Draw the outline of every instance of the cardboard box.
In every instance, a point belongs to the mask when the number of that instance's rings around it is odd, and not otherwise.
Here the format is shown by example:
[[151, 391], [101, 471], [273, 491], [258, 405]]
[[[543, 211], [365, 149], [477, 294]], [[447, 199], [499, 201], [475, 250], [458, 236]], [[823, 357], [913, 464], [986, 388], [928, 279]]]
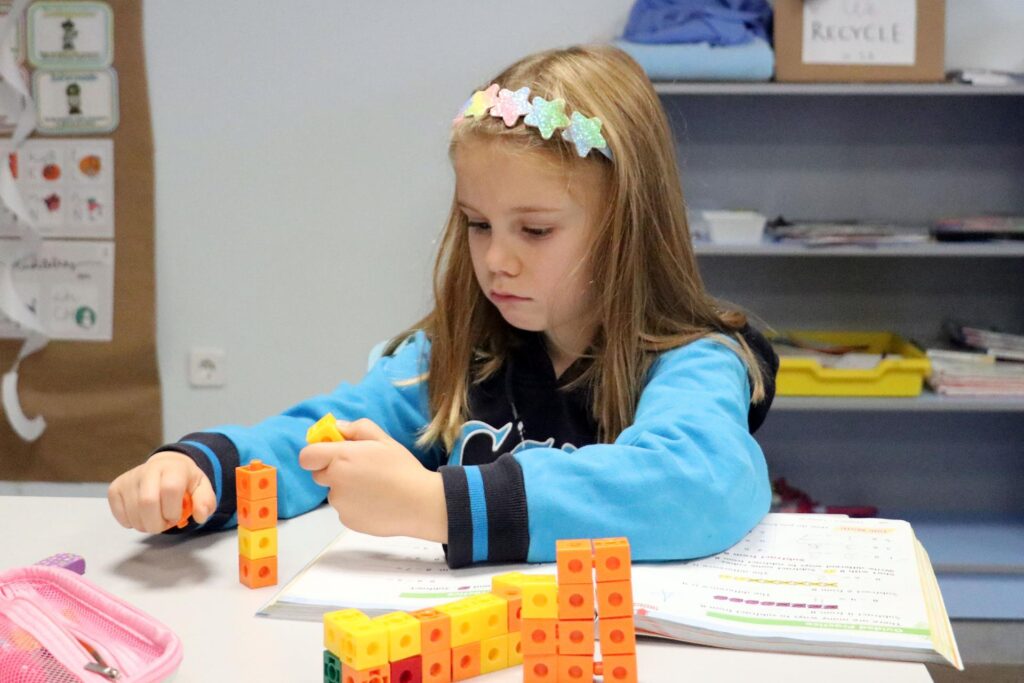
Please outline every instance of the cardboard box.
[[774, 0], [774, 33], [777, 82], [937, 82], [945, 80], [944, 58], [945, 38], [945, 0]]

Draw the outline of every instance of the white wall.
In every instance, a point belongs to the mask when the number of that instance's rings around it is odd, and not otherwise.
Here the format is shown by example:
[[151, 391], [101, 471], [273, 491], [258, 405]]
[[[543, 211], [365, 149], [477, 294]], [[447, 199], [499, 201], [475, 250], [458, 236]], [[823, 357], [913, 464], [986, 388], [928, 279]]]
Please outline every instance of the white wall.
[[[158, 344], [167, 439], [224, 422], [252, 422], [314, 394], [360, 378], [370, 346], [415, 321], [429, 309], [431, 256], [451, 198], [452, 176], [445, 154], [449, 121], [474, 88], [519, 57], [536, 50], [581, 42], [606, 41], [622, 30], [631, 0], [401, 2], [318, 0], [146, 0], [145, 38], [156, 155], [156, 219]], [[221, 347], [227, 352], [228, 381], [224, 389], [192, 389], [186, 379], [186, 355], [192, 346]]]

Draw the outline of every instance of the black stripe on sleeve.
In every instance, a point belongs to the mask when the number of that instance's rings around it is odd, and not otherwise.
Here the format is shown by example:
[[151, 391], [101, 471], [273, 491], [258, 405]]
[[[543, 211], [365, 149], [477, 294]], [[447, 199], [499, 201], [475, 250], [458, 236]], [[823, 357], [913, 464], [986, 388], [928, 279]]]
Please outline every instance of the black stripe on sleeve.
[[441, 473], [445, 493], [448, 522], [447, 562], [450, 568], [456, 568], [471, 565], [473, 556], [472, 539], [473, 534], [468, 485], [464, 468], [460, 466], [442, 466], [437, 470]]
[[526, 494], [522, 469], [518, 461], [510, 454], [504, 454], [492, 463], [480, 466], [487, 506], [488, 530], [488, 562], [523, 562], [527, 559], [530, 543]]

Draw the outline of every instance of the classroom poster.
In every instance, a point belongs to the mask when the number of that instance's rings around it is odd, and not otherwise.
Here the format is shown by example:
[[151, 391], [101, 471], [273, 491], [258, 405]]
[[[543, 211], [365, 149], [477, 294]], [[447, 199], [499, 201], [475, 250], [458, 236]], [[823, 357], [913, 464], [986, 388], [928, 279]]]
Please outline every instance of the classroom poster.
[[[163, 439], [161, 396], [156, 357], [155, 318], [153, 147], [142, 37], [142, 6], [131, 0], [103, 2], [33, 2], [27, 7], [19, 67], [43, 99], [32, 104], [40, 118], [34, 132], [12, 157], [10, 137], [0, 137], [0, 164], [11, 170], [25, 210], [43, 243], [40, 251], [11, 270], [14, 290], [35, 310], [51, 340], [48, 345], [21, 361], [16, 388], [25, 416], [45, 418], [47, 428], [31, 443], [16, 435], [5, 414], [0, 420], [0, 480], [57, 481], [108, 481], [141, 461]], [[23, 344], [16, 326], [5, 318], [0, 319], [0, 368], [11, 369]], [[0, 257], [11, 258], [15, 219], [9, 210], [0, 207]], [[118, 94], [122, 88], [126, 95], [122, 110]]]

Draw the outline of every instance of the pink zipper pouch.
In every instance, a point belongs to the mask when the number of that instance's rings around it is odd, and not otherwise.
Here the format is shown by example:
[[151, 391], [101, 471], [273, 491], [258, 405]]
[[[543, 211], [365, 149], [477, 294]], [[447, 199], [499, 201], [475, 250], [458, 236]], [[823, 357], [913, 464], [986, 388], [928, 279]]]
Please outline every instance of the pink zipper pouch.
[[170, 680], [180, 664], [182, 653], [181, 641], [170, 629], [135, 607], [101, 589], [80, 575], [62, 568], [37, 565], [13, 569], [0, 573], [0, 681], [7, 683], [105, 683], [113, 680], [128, 683], [153, 683]]

